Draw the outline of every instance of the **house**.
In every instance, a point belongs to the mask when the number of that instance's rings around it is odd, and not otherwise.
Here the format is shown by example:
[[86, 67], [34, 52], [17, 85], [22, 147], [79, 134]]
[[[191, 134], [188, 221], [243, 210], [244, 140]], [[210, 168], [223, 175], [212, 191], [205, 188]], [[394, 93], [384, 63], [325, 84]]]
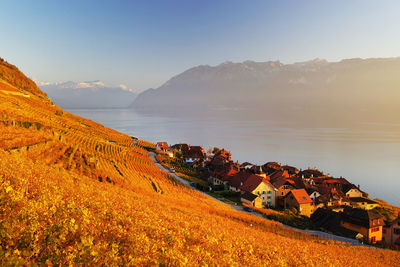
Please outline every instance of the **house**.
[[240, 190], [240, 188], [248, 178], [249, 177], [254, 174], [247, 171], [242, 171], [238, 173], [234, 175], [233, 175], [228, 183], [228, 186], [229, 190], [239, 192]]
[[323, 172], [322, 172], [315, 168], [310, 168], [299, 172], [298, 175], [304, 179], [319, 177], [326, 177]]
[[182, 152], [182, 155], [188, 151], [189, 151], [190, 146], [188, 144], [182, 143], [180, 144], [176, 144], [171, 146], [171, 150], [175, 151], [179, 151]]
[[156, 145], [156, 152], [161, 153], [163, 153], [168, 156], [172, 158], [174, 155], [174, 154], [171, 150], [167, 143], [168, 142], [158, 142]]
[[347, 229], [360, 233], [367, 242], [374, 243], [382, 241], [382, 229], [384, 225], [384, 217], [375, 210], [368, 210], [357, 208], [345, 207], [341, 217], [341, 226]]
[[342, 191], [347, 197], [352, 198], [363, 197], [363, 192], [361, 192], [359, 188], [352, 184], [347, 184], [342, 186]]
[[169, 146], [168, 146], [167, 142], [157, 142], [156, 146], [156, 150], [159, 151], [163, 151], [165, 152], [170, 150]]
[[277, 179], [284, 178], [288, 178], [290, 177], [289, 173], [285, 170], [278, 170], [276, 171], [275, 171], [268, 176], [270, 176], [270, 180], [273, 182], [277, 180]]
[[307, 193], [305, 189], [295, 189], [288, 192], [284, 198], [284, 205], [285, 209], [293, 209], [293, 208], [297, 210], [299, 214], [309, 217], [310, 217], [314, 210], [313, 203], [313, 202]]
[[323, 193], [314, 200], [315, 205], [319, 207], [337, 207], [345, 205], [350, 205], [350, 203], [349, 198], [348, 198], [340, 191], [338, 191], [334, 188], [325, 193]]
[[276, 195], [277, 189], [264, 177], [254, 174], [250, 175], [240, 188], [240, 191], [244, 193], [244, 192], [248, 192], [253, 194], [259, 196], [262, 201], [262, 205], [264, 206], [271, 207], [276, 207]]
[[307, 188], [306, 190], [309, 195], [309, 196], [314, 202], [318, 199], [317, 198], [321, 196], [321, 194], [316, 190], [312, 188]]
[[351, 197], [350, 200], [350, 205], [355, 208], [362, 208], [360, 209], [370, 210], [380, 206], [380, 204], [379, 203], [368, 198], [362, 197]]
[[314, 211], [310, 218], [313, 221], [314, 225], [318, 227], [318, 228], [322, 228], [330, 232], [335, 233], [339, 233], [345, 236], [356, 238], [356, 236], [360, 234], [359, 233], [342, 227], [340, 223], [343, 209], [339, 211], [337, 209], [327, 208], [319, 208]]
[[208, 181], [213, 185], [223, 185], [225, 191], [226, 190], [228, 189], [228, 183], [232, 177], [233, 176], [238, 172], [236, 169], [228, 167], [219, 171], [214, 171], [214, 173], [209, 177]]
[[183, 159], [184, 159], [186, 163], [192, 163], [197, 160], [206, 158], [206, 154], [202, 146], [190, 146], [188, 150], [186, 152], [182, 152]]
[[285, 166], [282, 166], [282, 170], [287, 171], [290, 176], [295, 175], [299, 173], [299, 170], [295, 167], [287, 165], [283, 165]]
[[224, 149], [220, 149], [222, 150], [218, 150], [210, 160], [209, 162], [209, 166], [212, 168], [216, 169], [221, 168], [230, 163], [231, 161], [231, 153], [228, 151]]
[[262, 166], [264, 170], [265, 170], [267, 174], [270, 174], [278, 170], [281, 170], [281, 165], [277, 162], [268, 162]]
[[400, 214], [399, 212], [398, 218], [393, 221], [388, 223], [384, 226], [383, 227], [383, 242], [387, 245], [400, 250]]
[[248, 170], [252, 168], [254, 166], [253, 164], [248, 162], [245, 162], [241, 164], [240, 167], [242, 169]]
[[287, 193], [294, 189], [297, 189], [294, 187], [294, 183], [292, 180], [282, 177], [278, 178], [280, 179], [274, 180], [276, 181], [272, 183], [275, 187], [277, 190], [277, 204], [282, 207], [284, 207], [284, 198]]
[[245, 193], [241, 194], [241, 198], [240, 199], [242, 203], [245, 203], [253, 206], [259, 208], [263, 208], [262, 199], [258, 196], [249, 192], [243, 192]]

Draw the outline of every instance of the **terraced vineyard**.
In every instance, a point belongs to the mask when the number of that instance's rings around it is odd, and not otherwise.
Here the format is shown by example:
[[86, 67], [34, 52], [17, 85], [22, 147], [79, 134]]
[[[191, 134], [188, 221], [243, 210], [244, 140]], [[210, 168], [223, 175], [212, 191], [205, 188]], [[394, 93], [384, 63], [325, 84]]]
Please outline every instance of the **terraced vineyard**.
[[[133, 184], [161, 192], [158, 181], [153, 181], [152, 177], [159, 176], [168, 182], [168, 177], [154, 166], [146, 151], [139, 146], [135, 145], [132, 138], [85, 119], [79, 118], [63, 111], [54, 105], [51, 101], [29, 93], [27, 98], [24, 92], [2, 81], [2, 91], [0, 91], [0, 133], [2, 137], [0, 141], [0, 148], [13, 152], [17, 152], [34, 160], [44, 162], [49, 165], [54, 165], [75, 173], [79, 175], [84, 175], [103, 182], [126, 184]], [[8, 87], [11, 92], [20, 92], [22, 95], [3, 93]]]
[[130, 137], [91, 121], [75, 116], [57, 107], [28, 79], [14, 67], [0, 60], [0, 265], [136, 265], [207, 265], [260, 266], [264, 265], [287, 266], [309, 265], [362, 266], [400, 266], [400, 252], [363, 247], [354, 247], [341, 243], [325, 240], [290, 230], [277, 223], [236, 211], [198, 192], [183, 186], [158, 169], [141, 146], [154, 147], [151, 143], [144, 141], [137, 142]]

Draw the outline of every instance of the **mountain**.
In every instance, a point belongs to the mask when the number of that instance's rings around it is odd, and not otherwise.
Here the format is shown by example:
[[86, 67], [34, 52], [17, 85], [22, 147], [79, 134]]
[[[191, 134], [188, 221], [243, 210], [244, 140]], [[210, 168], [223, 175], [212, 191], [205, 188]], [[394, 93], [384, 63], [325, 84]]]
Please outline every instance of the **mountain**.
[[55, 83], [37, 82], [40, 88], [48, 94], [53, 99], [55, 103], [64, 108], [125, 108], [134, 101], [136, 94], [133, 90], [128, 88], [124, 84], [117, 87], [110, 87], [99, 81], [92, 81], [76, 83], [77, 82], [68, 81], [70, 82]]
[[206, 265], [237, 266], [257, 266], [270, 265], [293, 266], [303, 265], [362, 266], [400, 266], [400, 252], [369, 247], [357, 247], [308, 235], [273, 222], [232, 208], [180, 183], [155, 165], [145, 149], [131, 137], [86, 119], [74, 115], [56, 106], [20, 71], [4, 61], [0, 61], [3, 74], [0, 79], [0, 266], [58, 265], [113, 266], [202, 266]]
[[226, 62], [216, 66], [204, 65], [192, 68], [172, 78], [159, 88], [147, 90], [138, 95], [131, 107], [140, 112], [185, 113], [207, 112], [212, 114], [220, 111], [236, 113], [245, 116], [257, 116], [303, 122], [324, 122], [339, 123], [345, 121], [351, 122], [362, 120], [396, 122], [400, 122], [399, 114], [400, 110], [400, 58], [384, 58], [382, 59], [347, 59], [337, 62], [331, 62], [321, 59], [291, 64], [284, 64], [278, 61], [262, 62], [246, 61], [242, 63]]

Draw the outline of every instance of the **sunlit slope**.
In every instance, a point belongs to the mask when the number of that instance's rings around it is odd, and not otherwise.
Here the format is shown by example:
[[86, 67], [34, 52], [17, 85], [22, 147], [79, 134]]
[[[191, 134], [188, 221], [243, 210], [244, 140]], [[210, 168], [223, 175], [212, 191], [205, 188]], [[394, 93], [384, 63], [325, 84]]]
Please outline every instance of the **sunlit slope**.
[[44, 95], [21, 87], [16, 82], [0, 80], [0, 264], [26, 264], [30, 262], [70, 264], [94, 264], [109, 263], [139, 265], [254, 265], [286, 265], [389, 266], [400, 266], [400, 253], [393, 251], [354, 247], [310, 237], [284, 228], [278, 224], [234, 210], [199, 193], [176, 183], [154, 165], [144, 149], [136, 146], [130, 137], [85, 119], [70, 114], [53, 105]]

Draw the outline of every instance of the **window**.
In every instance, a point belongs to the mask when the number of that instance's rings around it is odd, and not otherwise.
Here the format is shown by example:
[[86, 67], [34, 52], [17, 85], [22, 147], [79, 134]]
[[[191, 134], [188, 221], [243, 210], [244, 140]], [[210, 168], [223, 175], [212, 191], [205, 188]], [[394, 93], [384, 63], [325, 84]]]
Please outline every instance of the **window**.
[[373, 228], [371, 229], [371, 233], [378, 232], [380, 228], [378, 227]]
[[272, 192], [270, 190], [266, 193], [271, 194]]
[[394, 234], [399, 235], [400, 235], [400, 228], [394, 228]]
[[267, 199], [271, 199], [271, 196], [268, 196]]
[[283, 190], [281, 193], [282, 197], [284, 194]]
[[263, 194], [266, 194], [266, 191], [263, 191]]

